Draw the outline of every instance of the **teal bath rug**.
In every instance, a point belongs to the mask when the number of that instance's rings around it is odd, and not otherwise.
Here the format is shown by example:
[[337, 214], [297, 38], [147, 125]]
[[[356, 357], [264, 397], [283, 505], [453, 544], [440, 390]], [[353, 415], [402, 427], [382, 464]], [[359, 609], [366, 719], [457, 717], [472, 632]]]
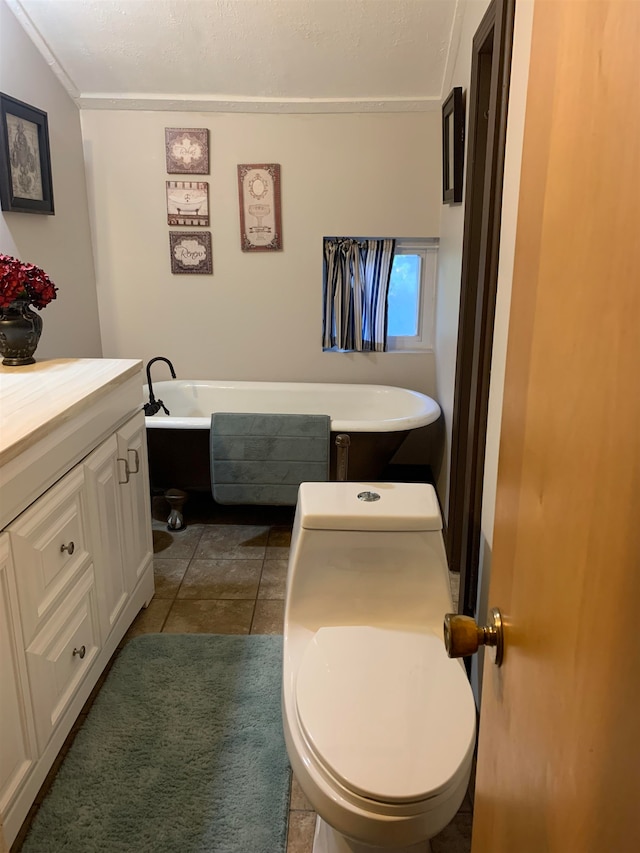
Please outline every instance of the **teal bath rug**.
[[121, 651], [36, 816], [22, 849], [26, 853], [285, 853], [290, 773], [281, 726], [281, 672], [282, 636], [265, 636], [148, 634], [134, 639]]

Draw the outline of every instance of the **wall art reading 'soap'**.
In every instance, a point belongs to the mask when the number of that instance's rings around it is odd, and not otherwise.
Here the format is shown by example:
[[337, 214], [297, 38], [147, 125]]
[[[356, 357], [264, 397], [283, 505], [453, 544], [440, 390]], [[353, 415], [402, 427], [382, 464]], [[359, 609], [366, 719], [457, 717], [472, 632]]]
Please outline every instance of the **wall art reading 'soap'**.
[[280, 164], [246, 164], [238, 166], [239, 199], [240, 205], [241, 247], [243, 251], [281, 250], [282, 246], [280, 175]]
[[172, 181], [166, 181], [168, 225], [173, 226], [209, 226], [208, 197], [208, 182]]
[[212, 263], [211, 238], [210, 232], [169, 232], [171, 256], [171, 270], [173, 274], [213, 274]]
[[165, 128], [166, 167], [169, 174], [209, 174], [209, 156], [208, 129]]

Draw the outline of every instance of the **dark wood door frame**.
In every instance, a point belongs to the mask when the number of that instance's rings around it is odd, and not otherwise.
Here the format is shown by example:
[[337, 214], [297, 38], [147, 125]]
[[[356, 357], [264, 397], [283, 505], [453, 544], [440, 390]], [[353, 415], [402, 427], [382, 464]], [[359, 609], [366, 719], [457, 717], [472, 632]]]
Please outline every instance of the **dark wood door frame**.
[[491, 357], [496, 300], [504, 159], [515, 0], [493, 0], [483, 18], [474, 37], [469, 105], [467, 188], [465, 203], [460, 305], [452, 431], [450, 482], [446, 544], [450, 568], [461, 573], [459, 611], [475, 616], [481, 537], [481, 513]]

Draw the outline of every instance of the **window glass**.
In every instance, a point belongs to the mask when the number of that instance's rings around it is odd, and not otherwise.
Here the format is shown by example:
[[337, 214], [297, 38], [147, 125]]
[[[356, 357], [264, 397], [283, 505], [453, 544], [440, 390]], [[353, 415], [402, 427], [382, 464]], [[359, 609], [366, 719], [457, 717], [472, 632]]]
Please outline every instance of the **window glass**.
[[437, 272], [438, 238], [396, 238], [395, 255], [392, 269], [388, 299], [387, 344], [389, 351], [401, 351], [430, 350], [433, 345], [436, 274]]
[[416, 254], [396, 254], [393, 261], [388, 298], [387, 336], [417, 336], [419, 328], [420, 295], [421, 273], [421, 257]]

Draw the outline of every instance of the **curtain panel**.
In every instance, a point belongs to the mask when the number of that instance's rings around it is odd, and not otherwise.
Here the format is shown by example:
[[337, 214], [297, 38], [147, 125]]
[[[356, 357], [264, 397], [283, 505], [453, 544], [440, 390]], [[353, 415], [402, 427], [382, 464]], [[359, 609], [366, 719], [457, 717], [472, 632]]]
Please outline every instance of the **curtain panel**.
[[395, 239], [369, 239], [335, 238], [324, 238], [323, 301], [323, 350], [336, 349], [342, 351], [387, 351], [387, 316], [388, 292], [395, 247]]

